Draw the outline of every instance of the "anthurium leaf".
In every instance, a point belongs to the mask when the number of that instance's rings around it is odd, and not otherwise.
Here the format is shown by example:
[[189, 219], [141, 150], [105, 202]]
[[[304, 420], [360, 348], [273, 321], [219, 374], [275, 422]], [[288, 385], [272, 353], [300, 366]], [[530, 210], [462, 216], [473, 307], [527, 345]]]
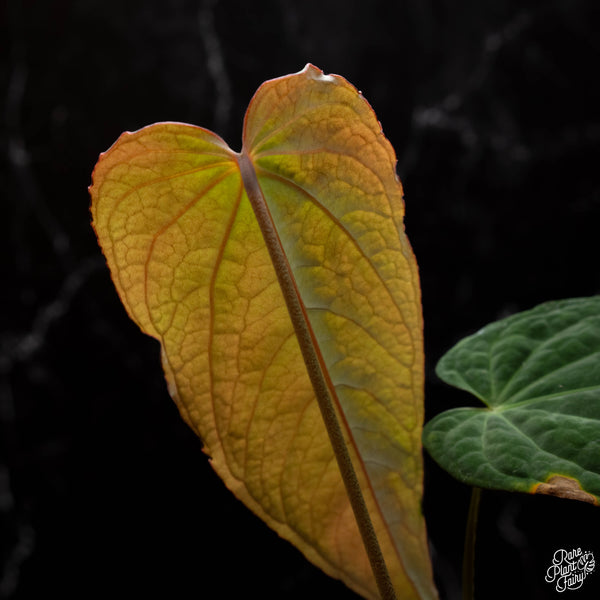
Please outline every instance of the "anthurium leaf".
[[600, 501], [600, 296], [544, 303], [532, 309], [491, 324], [455, 345], [437, 364], [437, 373], [441, 379], [478, 397], [487, 407], [451, 409], [437, 416], [425, 426], [423, 438], [426, 448], [437, 462], [457, 479], [474, 486], [553, 495], [581, 500], [597, 505]]
[[315, 371], [327, 388], [398, 597], [435, 597], [420, 501], [422, 494], [423, 357], [420, 294], [416, 262], [404, 233], [402, 189], [395, 173], [395, 155], [369, 105], [349, 82], [308, 65], [302, 72], [263, 83], [252, 100], [245, 116], [242, 153], [233, 152], [216, 134], [190, 125], [163, 122], [123, 136], [98, 160], [91, 189], [93, 224], [124, 306], [143, 331], [159, 340], [169, 390], [186, 421], [202, 439], [212, 465], [235, 495], [317, 565], [367, 598], [378, 598], [378, 591], [315, 395]]

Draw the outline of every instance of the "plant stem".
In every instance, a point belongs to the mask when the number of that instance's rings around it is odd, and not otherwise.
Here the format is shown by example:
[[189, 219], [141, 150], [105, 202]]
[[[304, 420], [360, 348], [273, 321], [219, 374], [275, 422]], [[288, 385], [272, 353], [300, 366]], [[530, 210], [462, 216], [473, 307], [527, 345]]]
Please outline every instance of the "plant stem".
[[474, 573], [475, 551], [476, 533], [481, 493], [481, 488], [473, 487], [472, 490], [465, 535], [462, 576], [463, 600], [474, 600]]
[[258, 181], [252, 162], [243, 150], [237, 158], [244, 186], [262, 233], [277, 275], [278, 279], [308, 372], [339, 467], [382, 600], [396, 600], [396, 596], [359, 483], [332, 400], [332, 394], [323, 371], [320, 354], [305, 309], [284, 251]]

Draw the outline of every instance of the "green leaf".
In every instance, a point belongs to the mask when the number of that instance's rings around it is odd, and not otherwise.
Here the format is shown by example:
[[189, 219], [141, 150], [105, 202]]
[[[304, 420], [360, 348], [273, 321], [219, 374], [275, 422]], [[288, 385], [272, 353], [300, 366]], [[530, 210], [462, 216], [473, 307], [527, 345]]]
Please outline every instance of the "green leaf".
[[474, 394], [485, 404], [486, 408], [460, 408], [447, 411], [435, 417], [424, 427], [423, 444], [438, 463], [460, 481], [474, 486], [568, 497], [598, 505], [600, 500], [600, 296], [543, 303], [533, 309], [490, 324], [475, 334], [462, 340], [438, 361], [437, 374], [445, 382]]

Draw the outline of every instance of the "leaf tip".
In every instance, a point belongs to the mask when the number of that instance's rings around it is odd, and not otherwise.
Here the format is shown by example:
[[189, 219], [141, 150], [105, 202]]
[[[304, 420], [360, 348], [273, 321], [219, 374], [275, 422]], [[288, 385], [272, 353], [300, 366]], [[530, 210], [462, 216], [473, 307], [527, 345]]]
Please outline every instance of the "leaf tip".
[[538, 483], [531, 487], [530, 492], [534, 494], [542, 494], [571, 499], [577, 500], [592, 504], [596, 506], [600, 505], [597, 497], [583, 490], [579, 481], [573, 478], [567, 477], [560, 475], [552, 475], [547, 479], [545, 483]]
[[321, 81], [330, 82], [335, 82], [335, 75], [327, 75], [320, 69], [311, 63], [307, 63], [303, 69], [299, 72], [306, 75], [310, 79]]

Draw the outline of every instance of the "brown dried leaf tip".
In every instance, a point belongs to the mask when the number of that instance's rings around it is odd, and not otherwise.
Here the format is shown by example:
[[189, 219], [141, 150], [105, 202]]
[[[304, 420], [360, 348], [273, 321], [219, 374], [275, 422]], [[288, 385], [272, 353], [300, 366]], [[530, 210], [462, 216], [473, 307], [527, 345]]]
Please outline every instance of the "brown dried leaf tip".
[[543, 494], [582, 501], [598, 506], [599, 504], [598, 499], [593, 495], [583, 490], [578, 480], [559, 475], [554, 475], [549, 477], [546, 483], [535, 484], [531, 491], [535, 494]]

